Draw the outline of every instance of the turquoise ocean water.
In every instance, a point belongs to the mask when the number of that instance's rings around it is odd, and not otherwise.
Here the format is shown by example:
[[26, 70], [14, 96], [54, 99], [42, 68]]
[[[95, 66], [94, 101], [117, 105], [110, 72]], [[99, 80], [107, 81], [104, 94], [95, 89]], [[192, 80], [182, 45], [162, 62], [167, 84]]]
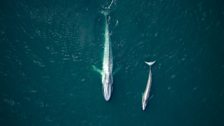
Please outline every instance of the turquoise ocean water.
[[[110, 101], [106, 103], [103, 97], [101, 80], [100, 75], [92, 70], [91, 65], [101, 67], [102, 63], [104, 36], [104, 17], [100, 12], [104, 6], [108, 5], [110, 1], [100, 0], [1, 0], [0, 5], [0, 126], [122, 126], [126, 125], [133, 126], [223, 126], [224, 105], [224, 2], [220, 0], [116, 0], [111, 8], [109, 26], [111, 33], [110, 37], [113, 50], [114, 69], [120, 69], [114, 76], [114, 90]], [[141, 97], [147, 83], [149, 68], [144, 62], [156, 60], [156, 64], [152, 68], [153, 79], [151, 93], [151, 98], [145, 112], [141, 111]]]

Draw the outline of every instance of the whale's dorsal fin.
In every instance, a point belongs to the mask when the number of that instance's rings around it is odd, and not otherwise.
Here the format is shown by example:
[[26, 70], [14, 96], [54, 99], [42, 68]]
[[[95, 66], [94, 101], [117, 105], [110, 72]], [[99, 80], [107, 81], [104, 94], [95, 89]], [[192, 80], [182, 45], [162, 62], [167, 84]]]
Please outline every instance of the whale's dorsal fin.
[[93, 70], [102, 75], [102, 70], [101, 70], [94, 65], [92, 65]]

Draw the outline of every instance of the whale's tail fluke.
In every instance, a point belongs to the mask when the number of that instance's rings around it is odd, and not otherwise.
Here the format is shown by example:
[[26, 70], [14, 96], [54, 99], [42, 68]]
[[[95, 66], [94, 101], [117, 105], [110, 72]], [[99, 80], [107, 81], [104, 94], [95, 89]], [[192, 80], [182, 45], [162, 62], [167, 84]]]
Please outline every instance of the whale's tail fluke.
[[109, 15], [109, 14], [113, 9], [116, 5], [116, 0], [112, 0], [110, 1], [106, 1], [105, 5], [101, 6], [102, 10], [103, 11], [99, 11], [105, 16]]
[[151, 67], [156, 61], [149, 62], [145, 61], [146, 65], [147, 64]]
[[106, 9], [101, 11], [100, 11], [104, 16], [108, 16], [110, 12], [111, 11]]

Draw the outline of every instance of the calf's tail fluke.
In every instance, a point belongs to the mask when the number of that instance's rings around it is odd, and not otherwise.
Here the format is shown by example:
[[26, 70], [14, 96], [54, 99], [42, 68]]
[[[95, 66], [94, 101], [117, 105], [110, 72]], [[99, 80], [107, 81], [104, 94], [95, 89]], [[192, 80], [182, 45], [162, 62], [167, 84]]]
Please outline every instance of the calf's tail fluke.
[[145, 61], [146, 65], [147, 64], [151, 67], [156, 61], [149, 62]]

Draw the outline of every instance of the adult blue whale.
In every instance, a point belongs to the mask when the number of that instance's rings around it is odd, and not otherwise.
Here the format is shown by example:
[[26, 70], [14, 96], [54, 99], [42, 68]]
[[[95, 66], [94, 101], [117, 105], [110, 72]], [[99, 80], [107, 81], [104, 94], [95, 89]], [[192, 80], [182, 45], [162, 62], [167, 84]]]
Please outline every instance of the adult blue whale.
[[102, 75], [102, 85], [104, 98], [107, 102], [108, 101], [110, 100], [113, 88], [112, 86], [113, 84], [113, 60], [112, 49], [110, 41], [110, 37], [108, 21], [108, 12], [106, 11], [102, 11], [103, 16], [104, 14], [105, 20], [105, 25], [104, 42], [104, 50], [103, 59], [102, 70], [100, 70], [94, 66], [93, 67], [94, 70], [98, 72]]
[[148, 101], [150, 93], [151, 86], [152, 80], [151, 66], [156, 62], [155, 61], [151, 62], [144, 62], [149, 65], [150, 69], [149, 70], [148, 80], [147, 83], [146, 88], [142, 96], [142, 110], [144, 111], [146, 108]]

